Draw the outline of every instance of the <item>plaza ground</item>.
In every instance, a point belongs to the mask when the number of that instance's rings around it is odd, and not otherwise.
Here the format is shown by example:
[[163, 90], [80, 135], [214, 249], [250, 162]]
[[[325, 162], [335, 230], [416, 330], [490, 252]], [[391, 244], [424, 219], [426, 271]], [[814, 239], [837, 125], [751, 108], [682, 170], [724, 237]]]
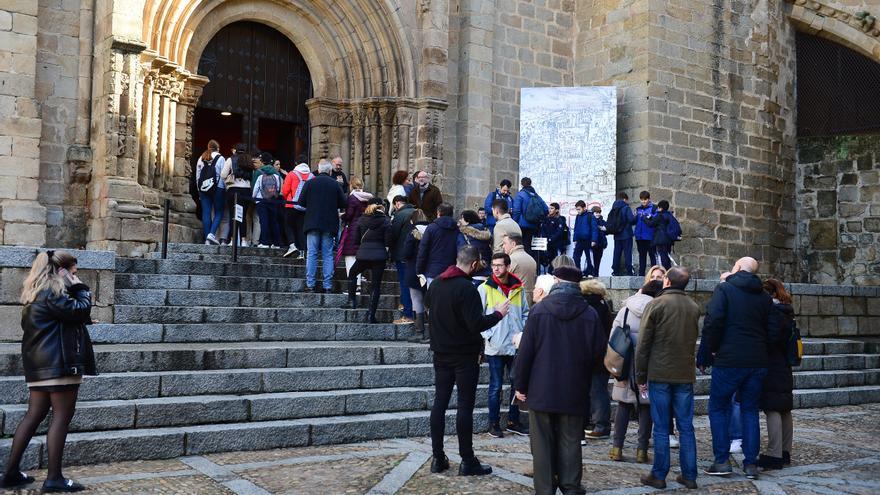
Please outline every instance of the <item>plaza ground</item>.
[[[475, 438], [475, 448], [480, 459], [495, 468], [492, 476], [467, 478], [458, 476], [455, 437], [447, 437], [447, 451], [452, 462], [452, 470], [440, 475], [430, 474], [430, 440], [426, 438], [387, 440], [356, 444], [216, 454], [155, 461], [140, 461], [67, 468], [64, 473], [89, 486], [87, 493], [242, 494], [533, 494], [531, 482], [531, 457], [527, 438], [510, 435], [498, 440], [483, 434]], [[880, 493], [880, 404], [794, 410], [794, 431], [793, 465], [783, 470], [763, 473], [758, 481], [748, 481], [741, 473], [741, 456], [735, 456], [735, 474], [728, 478], [716, 478], [701, 474], [698, 479], [699, 491], [689, 491], [674, 482], [678, 458], [673, 457], [673, 471], [668, 479], [668, 491], [687, 493], [719, 493], [788, 495], [865, 494]], [[584, 449], [584, 485], [588, 492], [609, 495], [632, 495], [656, 491], [639, 485], [639, 476], [648, 471], [648, 466], [634, 463], [635, 422], [631, 424], [624, 452], [627, 462], [612, 462], [607, 459], [610, 441], [591, 441]], [[695, 418], [698, 447], [698, 461], [701, 471], [711, 463], [711, 443], [707, 416]], [[30, 473], [37, 477], [37, 482], [19, 493], [38, 493], [45, 471]]]

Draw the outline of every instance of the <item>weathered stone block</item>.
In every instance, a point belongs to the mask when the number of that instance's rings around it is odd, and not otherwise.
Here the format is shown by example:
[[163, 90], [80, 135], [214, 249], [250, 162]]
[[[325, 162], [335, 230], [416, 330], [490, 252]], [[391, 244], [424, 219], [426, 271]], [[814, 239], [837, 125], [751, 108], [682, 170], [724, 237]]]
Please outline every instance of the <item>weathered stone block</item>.
[[137, 428], [200, 424], [209, 423], [222, 423], [248, 421], [248, 406], [247, 401], [239, 397], [221, 396], [195, 396], [169, 399], [165, 397], [145, 399], [135, 401], [137, 412]]
[[830, 315], [834, 316], [843, 314], [843, 303], [841, 297], [833, 296], [826, 296], [818, 298], [819, 314], [822, 315]]
[[375, 414], [362, 419], [340, 417], [326, 418], [319, 420], [306, 420], [311, 426], [311, 445], [323, 445], [344, 443], [405, 436], [408, 430], [406, 418], [391, 414]]
[[808, 335], [813, 337], [828, 336], [832, 336], [837, 335], [837, 318], [832, 316], [818, 316], [809, 318]]
[[147, 429], [118, 431], [75, 433], [68, 436], [65, 446], [65, 463], [72, 465], [117, 462], [127, 460], [135, 460], [166, 459], [184, 455], [184, 435], [182, 431], [162, 429], [155, 430]]
[[332, 416], [345, 414], [345, 396], [330, 392], [297, 392], [295, 393], [263, 394], [249, 397], [252, 421], [260, 421]]
[[293, 370], [266, 370], [263, 374], [263, 391], [268, 392], [303, 391], [315, 391], [360, 388], [360, 382], [361, 370], [357, 368], [317, 368], [311, 369], [305, 368]]
[[233, 394], [256, 393], [261, 391], [261, 379], [262, 373], [257, 371], [240, 371], [232, 372], [224, 370], [221, 371], [201, 371], [196, 373], [188, 372], [171, 372], [163, 374], [161, 378], [161, 396], [183, 396], [217, 394]]
[[45, 225], [37, 224], [9, 223], [5, 225], [3, 232], [3, 243], [8, 245], [23, 246], [41, 246], [45, 244]]

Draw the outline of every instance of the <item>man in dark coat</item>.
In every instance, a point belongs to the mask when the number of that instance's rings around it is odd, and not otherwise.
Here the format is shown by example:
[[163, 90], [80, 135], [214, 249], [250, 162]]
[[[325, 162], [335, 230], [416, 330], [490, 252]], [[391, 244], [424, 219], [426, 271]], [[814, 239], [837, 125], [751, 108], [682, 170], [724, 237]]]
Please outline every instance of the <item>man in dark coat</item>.
[[771, 296], [764, 291], [761, 280], [754, 274], [758, 268], [758, 262], [752, 258], [746, 257], [737, 261], [724, 283], [717, 286], [708, 305], [704, 321], [703, 335], [706, 350], [714, 356], [708, 409], [713, 442], [714, 463], [706, 472], [711, 475], [725, 476], [732, 473], [729, 461], [730, 440], [729, 429], [731, 399], [735, 393], [739, 398], [743, 437], [742, 448], [744, 456], [743, 468], [748, 479], [756, 479], [758, 475], [757, 460], [760, 444], [760, 432], [758, 420], [758, 407], [764, 378], [767, 373], [768, 359], [768, 342], [775, 341], [777, 332], [775, 318], [771, 317], [773, 304]]
[[340, 156], [336, 156], [332, 161], [332, 169], [330, 173], [330, 177], [337, 181], [343, 191], [346, 193], [349, 191], [349, 182], [347, 177], [343, 170], [343, 161]]
[[334, 267], [333, 244], [339, 229], [339, 210], [346, 206], [346, 198], [338, 182], [333, 179], [328, 175], [332, 167], [331, 163], [325, 161], [319, 164], [319, 173], [317, 177], [306, 182], [301, 192], [299, 204], [306, 208], [303, 230], [307, 237], [306, 283], [308, 291], [321, 291], [316, 286], [316, 276], [319, 251], [323, 262], [323, 291], [330, 291], [332, 287], [332, 278]]
[[613, 203], [607, 219], [608, 224], [612, 221], [612, 217], [617, 217], [619, 214], [619, 219], [622, 229], [618, 232], [608, 232], [613, 234], [614, 244], [614, 248], [612, 262], [612, 275], [626, 276], [630, 276], [634, 275], [632, 260], [633, 235], [633, 229], [632, 225], [636, 222], [636, 218], [629, 206], [628, 201], [628, 196], [624, 191], [617, 194], [617, 200]]
[[395, 265], [397, 272], [400, 289], [400, 298], [403, 309], [401, 318], [394, 321], [395, 324], [405, 324], [413, 322], [413, 312], [412, 301], [406, 281], [405, 244], [406, 239], [414, 227], [410, 221], [415, 209], [413, 205], [409, 204], [404, 196], [398, 195], [393, 198], [392, 208], [394, 212], [391, 225], [391, 240], [389, 252], [390, 258]]
[[539, 495], [554, 494], [559, 487], [566, 494], [586, 493], [582, 485], [582, 455], [580, 441], [583, 437], [583, 417], [587, 402], [592, 373], [602, 367], [605, 350], [605, 335], [596, 313], [581, 296], [578, 284], [581, 278], [580, 270], [572, 267], [560, 267], [554, 270], [555, 284], [547, 297], [532, 308], [524, 330], [514, 367], [514, 381], [517, 399], [528, 403], [535, 490]]
[[410, 192], [408, 198], [409, 202], [419, 209], [421, 209], [429, 220], [434, 220], [437, 216], [437, 209], [443, 201], [442, 193], [437, 187], [430, 183], [430, 178], [429, 173], [423, 170], [416, 172], [413, 176], [414, 182], [414, 186]]
[[[539, 196], [532, 185], [532, 180], [528, 177], [521, 178], [521, 188], [514, 198], [511, 216], [519, 225], [522, 232], [523, 242], [524, 249], [535, 259], [536, 264], [540, 262], [537, 255], [531, 248], [533, 238], [539, 231], [541, 222], [546, 218], [549, 213], [549, 208], [545, 201]], [[528, 218], [528, 210], [532, 202], [536, 202], [541, 208], [542, 213], [540, 222], [535, 223]]]
[[461, 461], [459, 475], [486, 475], [492, 472], [491, 467], [481, 464], [475, 456], [473, 449], [473, 412], [479, 375], [479, 357], [483, 344], [481, 332], [495, 326], [507, 313], [509, 305], [507, 301], [496, 307], [494, 313], [484, 314], [480, 296], [470, 277], [479, 267], [480, 253], [475, 246], [463, 246], [457, 253], [455, 264], [447, 268], [430, 287], [427, 294], [426, 303], [429, 309], [431, 344], [435, 377], [435, 396], [430, 417], [430, 425], [433, 455], [431, 473], [439, 473], [449, 468], [449, 462], [444, 452], [443, 441], [445, 430], [445, 416], [454, 386], [458, 389], [456, 416], [456, 425]]
[[451, 265], [455, 263], [457, 248], [458, 227], [453, 217], [453, 207], [446, 202], [438, 206], [436, 213], [437, 217], [426, 229], [420, 242], [416, 268], [418, 275], [424, 275], [427, 279], [428, 286], [438, 276]]

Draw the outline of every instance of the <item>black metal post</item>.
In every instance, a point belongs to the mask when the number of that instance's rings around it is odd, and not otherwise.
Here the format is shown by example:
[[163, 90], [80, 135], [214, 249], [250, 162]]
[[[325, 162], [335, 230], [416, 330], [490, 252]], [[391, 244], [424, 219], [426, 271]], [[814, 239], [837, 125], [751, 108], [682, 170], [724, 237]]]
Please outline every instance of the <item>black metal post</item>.
[[170, 198], [166, 198], [164, 202], [163, 232], [162, 237], [162, 249], [161, 253], [162, 259], [167, 259], [169, 228], [170, 202]]
[[232, 212], [232, 250], [233, 262], [237, 262], [239, 239], [239, 223], [236, 217], [236, 211], [238, 208], [238, 192], [234, 192], [234, 200]]

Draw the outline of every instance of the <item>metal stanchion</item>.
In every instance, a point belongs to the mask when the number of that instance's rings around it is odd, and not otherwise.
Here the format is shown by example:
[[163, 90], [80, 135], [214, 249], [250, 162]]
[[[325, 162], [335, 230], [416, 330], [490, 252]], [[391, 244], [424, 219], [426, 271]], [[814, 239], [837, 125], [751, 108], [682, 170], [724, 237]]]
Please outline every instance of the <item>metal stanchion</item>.
[[167, 259], [169, 228], [170, 202], [170, 198], [166, 198], [164, 201], [163, 233], [162, 236], [162, 246], [161, 255], [162, 259]]
[[237, 217], [238, 203], [238, 192], [234, 192], [234, 202], [232, 220], [232, 250], [233, 262], [237, 262], [239, 239], [239, 222]]

